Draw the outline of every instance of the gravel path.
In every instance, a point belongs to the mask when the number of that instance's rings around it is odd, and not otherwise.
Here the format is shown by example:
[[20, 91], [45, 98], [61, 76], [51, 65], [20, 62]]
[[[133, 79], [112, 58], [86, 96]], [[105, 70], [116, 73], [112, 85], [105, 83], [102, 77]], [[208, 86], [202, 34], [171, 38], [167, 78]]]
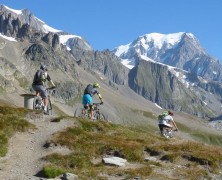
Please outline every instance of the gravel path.
[[50, 116], [38, 115], [38, 117], [32, 116], [29, 117], [29, 121], [34, 124], [35, 124], [37, 129], [28, 132], [22, 133], [16, 133], [10, 140], [9, 145], [9, 149], [8, 153], [5, 157], [0, 159], [0, 180], [33, 180], [42, 179], [44, 178], [39, 178], [35, 176], [40, 170], [41, 172], [44, 162], [40, 159], [43, 157], [54, 152], [63, 153], [63, 154], [70, 153], [69, 149], [62, 147], [58, 147], [44, 148], [44, 144], [49, 140], [53, 133], [60, 131], [68, 127], [73, 125], [73, 122], [67, 120], [63, 120], [59, 122], [50, 122]]

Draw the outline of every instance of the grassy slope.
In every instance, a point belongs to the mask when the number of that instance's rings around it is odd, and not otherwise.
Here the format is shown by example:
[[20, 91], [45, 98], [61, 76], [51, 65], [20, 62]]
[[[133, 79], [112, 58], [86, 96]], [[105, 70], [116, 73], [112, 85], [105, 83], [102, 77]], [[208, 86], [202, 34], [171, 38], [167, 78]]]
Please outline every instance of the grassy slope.
[[[173, 179], [173, 177], [181, 177], [181, 179], [211, 178], [212, 173], [216, 174], [221, 171], [222, 155], [222, 148], [218, 146], [209, 145], [192, 141], [187, 141], [179, 139], [165, 139], [147, 129], [146, 130], [136, 126], [132, 127], [100, 122], [92, 122], [87, 120], [71, 118], [77, 126], [68, 128], [65, 132], [60, 132], [54, 136], [52, 143], [64, 145], [73, 150], [73, 153], [64, 156], [57, 154], [53, 154], [44, 158], [48, 161], [48, 163], [43, 170], [44, 174], [48, 177], [54, 177], [65, 172], [71, 172], [76, 174], [82, 179], [92, 178], [105, 179], [109, 176], [119, 176], [128, 179], [135, 177], [158, 179]], [[112, 155], [124, 158], [133, 166], [130, 167], [121, 168], [104, 165], [100, 159], [107, 155]], [[151, 156], [156, 158], [156, 161], [144, 161], [144, 156]], [[159, 169], [168, 169], [173, 172], [170, 175]], [[132, 168], [136, 163], [137, 165]]]
[[[75, 127], [70, 127], [65, 131], [56, 133], [51, 141], [54, 143], [66, 146], [73, 150], [71, 154], [63, 156], [58, 154], [52, 154], [44, 158], [48, 162], [43, 171], [46, 177], [54, 177], [65, 172], [72, 172], [76, 174], [82, 179], [87, 179], [88, 177], [105, 179], [109, 176], [119, 176], [127, 179], [135, 177], [158, 179], [173, 179], [174, 176], [183, 179], [210, 178], [212, 174], [216, 174], [221, 171], [222, 155], [221, 135], [214, 134], [210, 132], [204, 132], [203, 130], [195, 131], [193, 126], [184, 125], [182, 120], [177, 123], [181, 132], [190, 134], [193, 139], [197, 138], [198, 142], [182, 139], [176, 135], [176, 139], [165, 139], [159, 136], [157, 132], [157, 127], [151, 124], [145, 126], [138, 123], [121, 125], [112, 123], [95, 122], [71, 117], [63, 115], [56, 118], [52, 121], [59, 123], [62, 119], [69, 119], [75, 122]], [[7, 153], [8, 140], [15, 132], [20, 131], [22, 132], [30, 128], [34, 127], [24, 119], [29, 110], [22, 108], [18, 108], [6, 106], [0, 106], [0, 140], [1, 144], [0, 149], [0, 155], [3, 156]], [[124, 158], [132, 165], [124, 168], [104, 165], [101, 159], [107, 155], [112, 155]], [[153, 124], [156, 124], [156, 115], [148, 111], [126, 108], [133, 113], [153, 121]], [[143, 161], [146, 156], [157, 158], [153, 161]], [[192, 118], [188, 117], [191, 123], [189, 125], [193, 123]], [[218, 146], [208, 145], [210, 144], [215, 144]], [[169, 175], [166, 170], [171, 172]]]
[[18, 108], [7, 106], [0, 106], [0, 157], [6, 155], [8, 147], [8, 141], [11, 136], [15, 134], [15, 132], [23, 132], [30, 128], [34, 128], [34, 126], [26, 121], [25, 118], [25, 116], [28, 112], [28, 110], [23, 108]]

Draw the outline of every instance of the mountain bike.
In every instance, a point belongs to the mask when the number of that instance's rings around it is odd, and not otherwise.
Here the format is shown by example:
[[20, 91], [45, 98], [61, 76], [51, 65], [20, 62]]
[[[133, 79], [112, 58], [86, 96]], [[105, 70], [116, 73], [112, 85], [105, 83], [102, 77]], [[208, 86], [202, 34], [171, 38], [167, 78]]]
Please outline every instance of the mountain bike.
[[174, 132], [179, 131], [177, 129], [169, 128], [171, 129], [167, 128], [163, 128], [163, 131], [161, 135], [166, 138], [173, 138], [174, 136]]
[[[103, 113], [100, 112], [99, 106], [103, 104], [100, 103], [93, 103], [93, 107], [92, 105], [93, 111], [93, 116], [95, 119], [96, 120], [100, 120], [108, 122], [108, 120]], [[80, 110], [78, 109], [75, 111], [74, 116], [77, 117], [86, 118], [90, 118], [90, 109], [80, 108]]]
[[[41, 96], [35, 96], [33, 102], [33, 109], [35, 110], [39, 110], [44, 112], [44, 104], [43, 100]], [[48, 94], [48, 104], [46, 114], [49, 115], [51, 114], [52, 116], [52, 105], [50, 97], [50, 94], [54, 94], [55, 92], [55, 87], [50, 87], [52, 88], [46, 88], [46, 90]]]

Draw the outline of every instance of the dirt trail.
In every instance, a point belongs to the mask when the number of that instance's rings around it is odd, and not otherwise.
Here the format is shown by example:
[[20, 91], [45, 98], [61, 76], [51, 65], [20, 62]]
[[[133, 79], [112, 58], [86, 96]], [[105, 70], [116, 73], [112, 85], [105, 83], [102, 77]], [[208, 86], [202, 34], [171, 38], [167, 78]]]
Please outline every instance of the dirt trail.
[[16, 133], [10, 140], [9, 145], [9, 149], [8, 153], [5, 157], [0, 159], [0, 180], [30, 180], [44, 179], [39, 177], [35, 176], [42, 168], [44, 163], [41, 159], [43, 157], [54, 152], [65, 153], [65, 154], [70, 152], [67, 148], [61, 147], [45, 148], [44, 145], [51, 137], [54, 132], [60, 131], [70, 126], [72, 126], [73, 122], [67, 120], [63, 120], [59, 122], [50, 122], [51, 116], [38, 115], [38, 117], [29, 117], [30, 122], [36, 125], [37, 130], [33, 130], [23, 133]]

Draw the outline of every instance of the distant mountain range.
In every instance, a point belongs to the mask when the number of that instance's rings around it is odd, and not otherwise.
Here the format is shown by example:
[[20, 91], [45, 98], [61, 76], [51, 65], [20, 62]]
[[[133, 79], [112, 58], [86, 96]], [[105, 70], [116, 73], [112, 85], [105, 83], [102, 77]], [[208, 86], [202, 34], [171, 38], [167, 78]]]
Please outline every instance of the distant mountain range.
[[[127, 45], [122, 45], [113, 50], [95, 51], [85, 39], [79, 36], [68, 33], [61, 30], [56, 30], [37, 18], [29, 10], [14, 10], [0, 4], [0, 30], [1, 36], [5, 39], [10, 38], [15, 41], [20, 43], [20, 45], [10, 43], [17, 55], [8, 55], [10, 51], [4, 46], [5, 40], [2, 41], [2, 51], [1, 56], [4, 68], [10, 61], [11, 73], [17, 72], [17, 80], [22, 82], [19, 88], [27, 89], [33, 72], [29, 76], [28, 72], [35, 69], [42, 61], [54, 70], [54, 74], [59, 74], [57, 81], [59, 85], [57, 99], [68, 104], [75, 102], [79, 97], [83, 88], [83, 82], [87, 82], [88, 77], [82, 77], [80, 72], [86, 71], [94, 78], [100, 78], [101, 83], [106, 83], [111, 89], [115, 89], [121, 95], [120, 91], [121, 87], [132, 90], [139, 95], [163, 108], [167, 108], [192, 114], [201, 117], [218, 118], [221, 114], [222, 90], [221, 84], [222, 78], [222, 65], [207, 53], [192, 33], [187, 33], [183, 32], [172, 34], [166, 34], [152, 33], [141, 36]], [[14, 86], [11, 81], [8, 81], [4, 72], [0, 71], [2, 78], [2, 82], [7, 80], [10, 86]], [[11, 61], [14, 56], [16, 57], [17, 61]], [[30, 70], [25, 71], [28, 67]], [[24, 47], [22, 49], [17, 46]]]
[[126, 45], [122, 45], [113, 50], [116, 55], [122, 59], [122, 63], [128, 67], [131, 68], [138, 64], [138, 57], [148, 61], [153, 61], [168, 65], [182, 69], [186, 71], [191, 72], [208, 80], [221, 81], [221, 73], [222, 67], [219, 61], [210, 56], [200, 44], [193, 34], [189, 33], [182, 32], [178, 33], [170, 34], [166, 34], [153, 33], [144, 35], [139, 37], [132, 42]]
[[[130, 81], [129, 86], [144, 97], [157, 103], [163, 107], [171, 108], [182, 111], [188, 111], [193, 114], [200, 115], [197, 109], [210, 108], [207, 110], [214, 114], [215, 112], [220, 113], [221, 109], [221, 97], [222, 65], [215, 59], [208, 54], [200, 44], [193, 34], [189, 33], [181, 32], [180, 33], [170, 34], [166, 34], [152, 33], [141, 36], [132, 42], [126, 45], [122, 45], [111, 51], [120, 58], [122, 63], [131, 70], [129, 74], [132, 80]], [[197, 104], [196, 108], [191, 104]]]

